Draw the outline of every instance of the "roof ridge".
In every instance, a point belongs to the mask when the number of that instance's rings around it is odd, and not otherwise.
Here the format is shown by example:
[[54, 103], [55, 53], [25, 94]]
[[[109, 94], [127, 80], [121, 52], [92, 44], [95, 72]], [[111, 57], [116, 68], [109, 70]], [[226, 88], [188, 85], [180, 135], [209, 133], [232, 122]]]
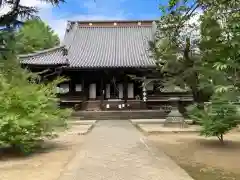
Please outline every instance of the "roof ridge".
[[88, 23], [95, 22], [102, 23], [117, 22], [150, 22], [157, 21], [157, 19], [144, 19], [146, 20], [142, 19], [135, 19], [131, 20], [121, 19], [123, 20], [119, 19], [114, 19], [116, 20], [112, 19], [114, 20], [74, 20], [76, 21], [71, 20], [67, 20], [67, 22], [74, 23], [76, 22], [81, 23], [81, 22], [84, 23]]
[[88, 29], [93, 28], [113, 28], [117, 29], [124, 28], [150, 28], [153, 26], [151, 25], [143, 25], [139, 26], [139, 25], [130, 26], [126, 25], [116, 26], [93, 26], [95, 25], [90, 26], [86, 25], [87, 26], [78, 26], [78, 28], [90, 28]]
[[47, 49], [39, 51], [36, 51], [32, 53], [26, 54], [21, 54], [17, 56], [20, 58], [22, 58], [34, 56], [49, 52], [57, 50], [65, 47], [65, 45], [59, 45], [61, 46], [56, 46], [52, 48]]

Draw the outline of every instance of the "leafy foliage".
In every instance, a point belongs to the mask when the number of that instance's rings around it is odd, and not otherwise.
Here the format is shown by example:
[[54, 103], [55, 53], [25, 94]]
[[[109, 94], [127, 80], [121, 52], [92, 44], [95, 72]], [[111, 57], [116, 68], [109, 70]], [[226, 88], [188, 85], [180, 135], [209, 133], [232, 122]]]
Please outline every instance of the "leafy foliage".
[[[165, 73], [169, 75], [169, 77], [179, 84], [185, 83], [193, 89], [200, 89], [204, 88], [206, 89], [213, 88], [218, 91], [222, 89], [228, 89], [228, 92], [239, 92], [240, 76], [239, 72], [240, 54], [239, 50], [240, 46], [240, 27], [238, 22], [240, 21], [240, 15], [239, 11], [240, 7], [240, 1], [235, 1], [215, 0], [211, 1], [205, 0], [197, 1], [199, 0], [169, 0], [168, 6], [160, 6], [163, 14], [158, 23], [156, 36], [154, 41], [151, 44], [151, 49], [156, 60], [159, 65], [160, 69], [165, 70]], [[163, 42], [166, 44], [164, 48], [160, 46]], [[168, 43], [164, 42], [163, 39], [167, 39]], [[197, 14], [201, 14], [199, 19]], [[180, 74], [180, 78], [176, 77]]]
[[[0, 26], [10, 26], [14, 25], [18, 22], [19, 18], [22, 19], [30, 19], [37, 16], [34, 15], [38, 12], [38, 9], [34, 7], [26, 6], [25, 6], [21, 4], [21, 0], [1, 0], [0, 3], [0, 7], [6, 6], [10, 7], [10, 11], [5, 14], [4, 13], [1, 17], [0, 15]], [[43, 2], [50, 3], [53, 5], [57, 5], [62, 2], [66, 2], [63, 0], [42, 0]]]
[[21, 29], [17, 32], [16, 36], [17, 46], [17, 52], [20, 54], [29, 53], [40, 50], [48, 49], [53, 47], [59, 45], [60, 42], [58, 37], [54, 32], [49, 26], [39, 19], [35, 19], [27, 21], [26, 21]]
[[[164, 74], [164, 78], [167, 83], [174, 84], [180, 86], [187, 85], [192, 91], [194, 100], [197, 105], [190, 113], [195, 120], [198, 119], [203, 128], [202, 134], [209, 136], [218, 136], [221, 141], [223, 135], [231, 129], [236, 126], [236, 109], [239, 109], [240, 85], [240, 31], [240, 27], [239, 23], [240, 19], [240, 1], [212, 0], [169, 0], [167, 6], [160, 6], [163, 15], [157, 24], [155, 37], [154, 41], [150, 42], [150, 49], [161, 73]], [[212, 102], [208, 109], [204, 111], [202, 104], [206, 101]]]
[[[0, 3], [0, 8], [4, 5], [9, 5], [11, 9], [7, 14], [5, 14], [0, 17], [0, 26], [5, 28], [0, 29], [0, 101], [2, 102], [0, 105], [0, 146], [11, 146], [21, 151], [26, 152], [32, 151], [39, 141], [45, 138], [50, 138], [54, 137], [56, 131], [66, 127], [66, 121], [72, 111], [65, 109], [65, 110], [58, 108], [58, 105], [56, 97], [56, 85], [66, 80], [62, 78], [47, 84], [44, 84], [39, 81], [40, 78], [35, 74], [29, 72], [21, 68], [16, 56], [16, 50], [15, 27], [20, 18], [28, 18], [34, 16], [37, 9], [33, 7], [22, 6], [20, 2], [22, 0], [2, 0]], [[34, 48], [39, 48], [40, 44], [43, 46], [52, 46], [52, 43], [59, 43], [58, 39], [52, 35], [52, 32], [50, 28], [46, 26], [41, 26], [41, 21], [36, 20], [35, 25], [37, 24], [39, 30], [44, 32], [45, 34], [44, 38], [48, 38], [52, 41], [48, 41], [45, 45], [38, 42], [36, 46], [34, 43]], [[31, 41], [24, 36], [22, 36], [21, 31], [18, 37], [21, 37], [23, 41], [21, 45], [27, 46], [26, 52], [30, 50], [25, 41]], [[44, 0], [55, 5], [64, 0]], [[27, 27], [27, 33], [31, 32]], [[34, 34], [29, 33], [29, 36]], [[25, 49], [20, 47], [21, 50]]]
[[[22, 21], [34, 18], [38, 18], [39, 17], [35, 15], [38, 11], [37, 7], [25, 6], [21, 4], [21, 0], [1, 0], [0, 3], [0, 8], [5, 7], [9, 7], [9, 11], [6, 13], [0, 16], [0, 27], [1, 25], [0, 34], [0, 54], [3, 58], [4, 56], [3, 54], [9, 53], [11, 54], [13, 50], [17, 47], [7, 46], [6, 44], [5, 35], [4, 31], [8, 32], [13, 38], [13, 33], [17, 26], [22, 23]], [[57, 5], [62, 2], [66, 2], [63, 0], [38, 0], [43, 2], [50, 3], [53, 5]]]
[[33, 150], [37, 143], [45, 137], [50, 138], [54, 137], [56, 130], [66, 127], [66, 121], [72, 111], [66, 109], [66, 110], [59, 109], [58, 106], [56, 96], [56, 85], [66, 79], [58, 79], [48, 84], [36, 83], [38, 79], [37, 76], [19, 68], [16, 62], [12, 62], [2, 69], [0, 73], [0, 101], [2, 102], [0, 105], [0, 114], [1, 118], [0, 123], [0, 145], [11, 146], [25, 152]]
[[[191, 89], [193, 95], [194, 101], [201, 105], [205, 101], [209, 99], [212, 93], [212, 86], [208, 83], [207, 87], [200, 86], [202, 63], [202, 61], [198, 45], [199, 43], [199, 24], [196, 22], [191, 22], [191, 17], [199, 17], [198, 13], [194, 13], [192, 9], [184, 4], [170, 11], [169, 8], [173, 7], [173, 1], [169, 1], [170, 6], [166, 7], [161, 7], [163, 14], [157, 24], [157, 26], [154, 40], [150, 44], [150, 50], [157, 64], [160, 71], [164, 76], [165, 84], [173, 84], [182, 87], [186, 86]], [[198, 6], [194, 6], [193, 5], [194, 9]]]
[[[240, 46], [240, 25], [239, 27], [240, 13], [233, 10], [236, 8], [231, 8], [231, 3], [229, 4], [224, 4], [224, 9], [213, 9], [206, 11], [202, 17], [201, 22], [201, 27], [202, 39], [200, 45], [202, 52], [202, 58], [205, 63], [204, 66], [205, 73], [209, 75], [204, 78], [211, 78], [215, 86], [215, 90], [218, 91], [227, 90], [229, 95], [240, 91], [240, 67], [239, 69], [240, 61], [240, 54], [239, 50]], [[238, 0], [238, 7], [240, 7], [240, 3]]]
[[7, 57], [11, 56], [12, 53], [13, 55], [13, 47], [14, 45], [12, 40], [11, 35], [9, 32], [5, 31], [1, 30], [3, 31], [0, 31], [0, 60], [6, 60], [7, 58]]
[[206, 105], [204, 109], [200, 109], [195, 106], [190, 112], [190, 117], [194, 120], [198, 122], [202, 127], [201, 131], [201, 135], [208, 136], [206, 137], [213, 136], [217, 136], [221, 143], [223, 143], [223, 136], [232, 129], [236, 127], [238, 123], [237, 122], [238, 117], [239, 119], [237, 105], [228, 102], [218, 98], [219, 99], [212, 99], [211, 103]]

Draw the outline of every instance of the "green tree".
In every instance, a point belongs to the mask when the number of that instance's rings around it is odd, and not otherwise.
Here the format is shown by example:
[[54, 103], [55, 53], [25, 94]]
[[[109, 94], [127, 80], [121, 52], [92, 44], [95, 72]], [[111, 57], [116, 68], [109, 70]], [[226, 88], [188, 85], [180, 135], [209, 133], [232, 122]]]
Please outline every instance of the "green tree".
[[228, 98], [232, 98], [236, 100], [236, 97], [239, 96], [240, 86], [240, 50], [239, 52], [240, 44], [240, 27], [239, 23], [240, 19], [240, 15], [239, 11], [235, 11], [237, 7], [240, 8], [240, 1], [235, 1], [235, 4], [229, 3], [223, 4], [219, 4], [219, 7], [215, 7], [204, 12], [201, 21], [201, 32], [202, 38], [200, 43], [200, 47], [202, 54], [202, 58], [205, 63], [204, 66], [205, 74], [207, 74], [206, 78], [211, 78], [214, 85], [216, 91], [221, 92], [225, 95], [228, 95]]
[[228, 100], [224, 100], [221, 98], [215, 96], [216, 97], [212, 97], [211, 102], [206, 105], [205, 104], [205, 109], [199, 109], [195, 106], [193, 104], [193, 107], [190, 112], [190, 117], [197, 122], [202, 126], [200, 133], [200, 135], [207, 136], [205, 137], [216, 136], [222, 144], [223, 142], [224, 144], [224, 135], [234, 128], [237, 127], [238, 122], [237, 119], [239, 118], [238, 109], [238, 105], [231, 103], [230, 104]]
[[34, 20], [29, 20], [25, 22], [21, 29], [16, 33], [17, 49], [17, 53], [21, 54], [30, 53], [40, 50], [48, 49], [53, 47], [59, 45], [60, 42], [58, 37], [50, 27], [41, 20], [39, 19], [32, 19]]
[[[185, 84], [192, 90], [194, 101], [198, 104], [190, 114], [194, 120], [198, 120], [203, 127], [201, 135], [212, 136], [218, 136], [220, 141], [223, 142], [223, 135], [236, 126], [237, 112], [239, 108], [240, 86], [240, 50], [240, 27], [239, 23], [240, 19], [240, 1], [210, 0], [196, 0], [192, 1], [188, 0], [169, 0], [168, 6], [161, 6], [163, 14], [157, 25], [156, 35], [154, 41], [150, 42], [150, 49], [154, 58], [155, 58], [159, 68], [164, 75], [167, 82], [173, 83], [178, 85]], [[199, 104], [203, 105], [206, 100], [210, 100], [211, 104], [208, 110], [204, 109]], [[201, 14], [200, 19], [193, 24], [191, 22], [199, 11]], [[212, 95], [205, 98], [206, 94]], [[192, 34], [194, 31], [198, 33]]]
[[[66, 79], [57, 79], [51, 83], [46, 84], [39, 81], [39, 77], [35, 74], [29, 72], [21, 68], [16, 56], [16, 50], [15, 27], [18, 17], [29, 18], [33, 17], [36, 10], [34, 7], [25, 7], [21, 5], [20, 0], [0, 0], [0, 6], [7, 3], [12, 9], [8, 13], [0, 17], [0, 25], [6, 27], [0, 30], [0, 97], [1, 102], [0, 107], [0, 146], [10, 146], [22, 151], [30, 151], [44, 138], [52, 138], [57, 129], [64, 127], [67, 119], [70, 115], [71, 111], [67, 110], [59, 109], [56, 97], [56, 85]], [[63, 0], [47, 0], [45, 1], [56, 5]]]
[[214, 86], [214, 96], [211, 100], [209, 107], [206, 112], [201, 111], [197, 113], [200, 115], [205, 115], [198, 119], [203, 126], [202, 135], [211, 136], [217, 136], [223, 144], [223, 135], [238, 125], [237, 124], [236, 120], [239, 120], [238, 109], [239, 111], [240, 79], [240, 50], [239, 52], [240, 44], [240, 28], [239, 24], [240, 18], [240, 13], [236, 10], [240, 8], [240, 1], [232, 1], [228, 2], [220, 1], [216, 2], [210, 6], [212, 7], [204, 11], [201, 20], [201, 40], [199, 46], [202, 52], [203, 70], [203, 79], [211, 79], [211, 81]]
[[71, 111], [67, 109], [59, 109], [57, 104], [56, 91], [56, 87], [58, 83], [65, 81], [63, 78], [59, 79], [59, 78], [52, 82], [47, 84], [39, 83], [38, 76], [20, 68], [16, 61], [9, 60], [7, 64], [0, 70], [0, 101], [5, 103], [0, 103], [0, 114], [1, 118], [0, 123], [0, 146], [10, 146], [25, 153], [31, 151], [45, 138], [50, 138], [55, 137], [55, 133], [66, 126], [67, 119], [70, 115]]
[[[1, 58], [5, 58], [3, 59], [7, 61], [6, 54], [10, 54], [14, 53], [16, 46], [14, 45], [12, 46], [6, 45], [6, 41], [15, 42], [15, 40], [14, 31], [17, 25], [22, 21], [19, 21], [24, 19], [24, 20], [28, 19], [37, 18], [36, 14], [38, 11], [37, 7], [25, 6], [21, 4], [21, 0], [1, 0], [0, 3], [0, 8], [6, 6], [10, 8], [9, 12], [0, 16], [0, 28], [1, 26], [0, 35], [0, 54]], [[64, 2], [66, 2], [63, 0], [42, 0], [42, 2], [50, 3], [55, 6], [59, 5], [59, 3]], [[6, 40], [6, 33], [2, 31], [7, 31], [8, 33], [8, 37]]]
[[[191, 18], [198, 15], [191, 10], [192, 7], [189, 7], [182, 5], [171, 11], [169, 11], [170, 5], [167, 7], [162, 7], [163, 14], [158, 22], [157, 22], [155, 38], [154, 40], [150, 42], [150, 48], [153, 57], [156, 61], [158, 68], [163, 75], [166, 83], [174, 84], [181, 87], [185, 87], [186, 86], [191, 89], [194, 101], [198, 104], [199, 107], [203, 107], [203, 102], [208, 101], [212, 93], [212, 88], [210, 83], [207, 87], [201, 87], [200, 85], [202, 64], [201, 53], [199, 50], [199, 26], [198, 21], [194, 22], [191, 22]], [[185, 13], [190, 12], [192, 13], [184, 15]], [[172, 3], [171, 1], [168, 3]]]
[[[21, 18], [25, 19], [25, 18], [29, 19], [33, 18], [38, 11], [37, 7], [25, 6], [21, 4], [21, 0], [1, 0], [0, 3], [0, 7], [6, 6], [10, 7], [10, 9], [8, 13], [2, 15], [0, 18], [0, 26], [6, 26], [11, 27], [17, 24], [20, 17]], [[50, 3], [53, 5], [57, 5], [62, 2], [66, 2], [63, 0], [42, 0], [42, 2], [45, 2]]]
[[[240, 15], [239, 11], [240, 7], [240, 1], [212, 0], [213, 1], [205, 0], [169, 0], [168, 6], [160, 6], [164, 16], [161, 17], [157, 27], [157, 34], [155, 39], [151, 44], [155, 58], [161, 65], [160, 69], [167, 69], [170, 75], [177, 70], [181, 69], [183, 73], [183, 81], [189, 85], [193, 83], [199, 84], [198, 89], [200, 89], [204, 86], [213, 86], [215, 91], [223, 91], [234, 92], [239, 91], [240, 69], [239, 70], [240, 56], [239, 52], [240, 44], [240, 24], [239, 26]], [[197, 12], [201, 12], [201, 18], [194, 24], [188, 23], [193, 20]], [[161, 44], [163, 37], [169, 41], [164, 48], [158, 46]], [[197, 38], [192, 36], [192, 31], [196, 27], [199, 35]], [[169, 56], [169, 54], [175, 54], [179, 58], [165, 57], [164, 56]], [[191, 79], [189, 84], [185, 79], [184, 73]], [[196, 72], [197, 76], [191, 76]], [[172, 60], [165, 62], [165, 59]], [[171, 63], [174, 66], [167, 66]], [[174, 80], [178, 78], [175, 75]], [[191, 73], [187, 73], [189, 69]], [[182, 65], [179, 69], [179, 64]], [[179, 74], [179, 72], [174, 74]]]

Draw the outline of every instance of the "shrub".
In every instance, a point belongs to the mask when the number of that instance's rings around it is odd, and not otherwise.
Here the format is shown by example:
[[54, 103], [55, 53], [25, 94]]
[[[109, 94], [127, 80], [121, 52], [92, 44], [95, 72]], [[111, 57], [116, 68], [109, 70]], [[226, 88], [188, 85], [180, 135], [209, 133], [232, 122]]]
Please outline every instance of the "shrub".
[[3, 71], [0, 72], [0, 120], [0, 146], [11, 146], [25, 152], [32, 151], [39, 141], [45, 138], [53, 138], [57, 130], [63, 127], [66, 127], [66, 121], [70, 114], [70, 110], [59, 109], [58, 106], [56, 96], [56, 85], [65, 79], [58, 79], [48, 84], [36, 83], [36, 76], [21, 69], [17, 68], [10, 74]]
[[192, 107], [189, 113], [190, 117], [201, 125], [202, 127], [200, 134], [201, 135], [205, 135], [206, 137], [213, 136], [217, 136], [220, 142], [222, 143], [224, 142], [223, 137], [224, 133], [225, 134], [237, 126], [238, 115], [237, 111], [237, 107], [235, 104], [225, 100], [217, 99], [213, 99], [211, 103], [207, 104], [204, 109], [201, 110], [197, 108], [196, 104]]

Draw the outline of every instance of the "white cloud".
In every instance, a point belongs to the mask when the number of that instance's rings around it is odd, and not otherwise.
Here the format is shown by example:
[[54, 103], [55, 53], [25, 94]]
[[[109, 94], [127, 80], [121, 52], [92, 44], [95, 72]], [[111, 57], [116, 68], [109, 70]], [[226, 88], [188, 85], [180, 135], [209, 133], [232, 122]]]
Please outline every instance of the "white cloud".
[[[46, 15], [46, 11], [45, 14], [41, 16], [41, 18], [50, 25], [53, 29], [59, 36], [61, 40], [62, 40], [64, 36], [65, 30], [67, 23], [68, 20], [74, 21], [89, 20], [116, 20], [125, 19], [124, 15], [118, 14], [115, 16], [96, 15], [90, 15], [92, 14], [87, 15], [79, 14], [80, 15], [69, 16], [57, 18], [50, 14]], [[41, 15], [41, 13], [39, 14]]]
[[32, 6], [40, 8], [44, 8], [49, 7], [52, 5], [50, 4], [40, 0], [21, 0], [21, 5], [28, 6]]
[[0, 8], [0, 16], [1, 16], [7, 13], [11, 10], [11, 7], [7, 5], [3, 4]]
[[[61, 14], [59, 15], [53, 14], [53, 6], [49, 3], [45, 3], [41, 0], [21, 0], [21, 4], [27, 6], [33, 6], [39, 9], [39, 11], [38, 16], [53, 28], [54, 31], [59, 35], [60, 39], [62, 39], [64, 35], [67, 21], [70, 20], [113, 20], [126, 19], [124, 13], [119, 6], [119, 4], [125, 0], [114, 1], [110, 0], [100, 0], [96, 2], [93, 1], [95, 0], [83, 0], [79, 2], [78, 0], [74, 0], [76, 4], [77, 3], [83, 3], [78, 5], [83, 7], [87, 10], [88, 14], [83, 14], [79, 13], [79, 14], [70, 15], [68, 14], [72, 12], [64, 12], [67, 14]], [[9, 6], [5, 6], [1, 8], [0, 9], [0, 16], [7, 13], [11, 8]], [[71, 4], [71, 1], [67, 2]]]
[[[21, 0], [20, 3], [21, 5], [26, 6], [41, 8], [45, 8], [50, 7], [50, 4], [48, 3], [43, 2], [40, 0]], [[3, 3], [3, 6], [0, 7], [0, 16], [1, 16], [7, 13], [11, 10], [11, 6], [7, 5], [9, 4]]]
[[80, 1], [75, 1], [78, 3], [83, 3], [78, 5], [81, 6], [85, 7], [88, 13], [86, 14], [80, 14], [82, 13], [72, 15], [66, 14], [61, 16], [55, 17], [57, 16], [52, 14], [52, 8], [42, 8], [39, 13], [40, 17], [50, 25], [59, 36], [61, 40], [63, 39], [67, 22], [69, 20], [74, 21], [74, 20], [78, 21], [85, 20], [115, 20], [126, 19], [126, 16], [119, 6], [119, 2], [120, 3], [126, 0], [121, 0], [116, 3], [116, 1], [108, 0], [101, 0], [94, 2], [94, 0], [86, 0], [79, 2]]

